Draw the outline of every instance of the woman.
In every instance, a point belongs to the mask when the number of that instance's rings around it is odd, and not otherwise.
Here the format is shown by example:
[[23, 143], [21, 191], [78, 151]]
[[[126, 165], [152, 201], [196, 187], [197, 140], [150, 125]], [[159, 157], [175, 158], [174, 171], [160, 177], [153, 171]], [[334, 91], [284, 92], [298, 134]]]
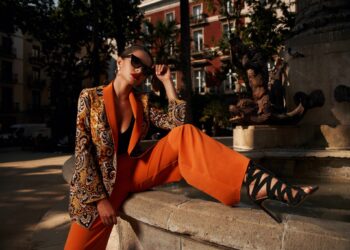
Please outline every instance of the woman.
[[[292, 187], [285, 184], [244, 156], [215, 141], [191, 125], [183, 125], [185, 102], [178, 99], [171, 81], [169, 68], [164, 65], [155, 65], [154, 69], [151, 54], [142, 46], [134, 45], [124, 51], [117, 60], [118, 73], [115, 79], [108, 86], [85, 89], [80, 94], [78, 106], [76, 144], [75, 154], [76, 166], [71, 185], [69, 210], [72, 222], [65, 249], [105, 249], [113, 224], [117, 223], [117, 210], [129, 193], [143, 191], [158, 185], [179, 180], [183, 178], [190, 184], [203, 191], [225, 204], [232, 205], [239, 202], [242, 183], [245, 183], [249, 197], [277, 221], [281, 222], [279, 218], [264, 208], [263, 203], [266, 199], [273, 199], [293, 205], [298, 205], [318, 187]], [[134, 88], [139, 86], [153, 71], [164, 86], [169, 102], [168, 113], [164, 113], [152, 107], [145, 95], [135, 93]], [[159, 127], [172, 130], [154, 146], [144, 151], [139, 150], [138, 143], [147, 132], [150, 121]]]

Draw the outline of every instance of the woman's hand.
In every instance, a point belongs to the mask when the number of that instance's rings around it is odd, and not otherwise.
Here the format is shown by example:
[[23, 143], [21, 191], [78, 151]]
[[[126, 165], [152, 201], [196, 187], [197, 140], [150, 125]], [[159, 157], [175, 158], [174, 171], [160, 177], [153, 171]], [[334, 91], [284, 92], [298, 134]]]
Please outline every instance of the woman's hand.
[[167, 96], [169, 100], [177, 99], [177, 95], [175, 89], [171, 80], [171, 76], [170, 69], [167, 65], [161, 64], [157, 64], [155, 67], [155, 72], [157, 77], [162, 83], [163, 84], [166, 91]]
[[158, 79], [162, 82], [165, 87], [166, 85], [167, 84], [171, 84], [171, 77], [170, 70], [168, 66], [164, 64], [156, 64], [155, 67], [155, 73]]
[[102, 222], [104, 225], [109, 226], [115, 224], [117, 224], [117, 216], [116, 212], [112, 206], [109, 200], [105, 198], [97, 202], [97, 209]]

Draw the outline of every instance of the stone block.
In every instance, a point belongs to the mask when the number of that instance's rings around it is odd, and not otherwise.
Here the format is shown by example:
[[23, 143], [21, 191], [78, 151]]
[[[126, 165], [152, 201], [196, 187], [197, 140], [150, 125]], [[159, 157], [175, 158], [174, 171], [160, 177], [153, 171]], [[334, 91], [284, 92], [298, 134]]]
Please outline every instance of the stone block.
[[141, 202], [128, 202], [133, 199], [129, 199], [123, 204], [123, 211], [126, 215], [131, 216], [136, 219], [152, 225], [164, 228], [167, 228], [168, 224], [168, 219], [170, 215], [178, 205], [183, 203], [189, 200], [189, 198], [182, 196], [170, 196], [164, 192], [157, 192], [157, 196], [154, 196], [155, 192], [149, 191], [148, 192], [138, 193], [133, 195], [133, 198]]
[[218, 203], [197, 200], [193, 200], [184, 204], [178, 209], [174, 211], [169, 219], [169, 230], [183, 234], [190, 235], [194, 239], [200, 241], [207, 241], [208, 243], [235, 249], [279, 249], [283, 230], [283, 225], [276, 223], [260, 211], [255, 209], [243, 208], [231, 208]]
[[254, 149], [277, 148], [294, 148], [299, 147], [308, 143], [312, 139], [314, 132], [312, 127], [306, 126], [301, 127], [295, 126], [278, 126], [258, 125], [253, 126], [238, 126], [233, 129], [233, 147], [236, 149]]
[[293, 220], [289, 220], [285, 227], [289, 230], [286, 230], [283, 238], [282, 245], [281, 249], [289, 250], [296, 249], [316, 249], [323, 250], [334, 249], [341, 250], [350, 249], [350, 230], [349, 223], [344, 223], [340, 222], [336, 223], [332, 223], [332, 221], [312, 219], [305, 220], [304, 218], [295, 219], [299, 216], [290, 216], [295, 218]]
[[266, 149], [273, 148], [277, 149], [296, 148], [302, 148], [313, 149], [317, 148], [338, 149], [350, 149], [350, 126], [346, 125], [341, 125], [334, 127], [326, 125], [310, 125], [288, 126], [253, 125], [251, 126], [238, 126], [233, 129], [233, 147], [236, 149], [250, 150], [255, 149]]

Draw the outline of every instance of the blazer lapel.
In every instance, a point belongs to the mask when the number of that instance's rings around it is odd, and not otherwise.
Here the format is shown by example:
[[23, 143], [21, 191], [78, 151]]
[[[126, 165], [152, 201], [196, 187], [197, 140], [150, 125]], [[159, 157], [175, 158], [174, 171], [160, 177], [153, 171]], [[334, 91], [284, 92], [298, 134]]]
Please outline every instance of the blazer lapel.
[[129, 156], [138, 142], [139, 139], [141, 135], [141, 131], [143, 118], [143, 109], [142, 105], [136, 98], [133, 92], [131, 91], [129, 95], [129, 99], [134, 117], [135, 117], [135, 121], [132, 133], [130, 140], [129, 147], [128, 145], [128, 150]]
[[117, 117], [117, 113], [114, 96], [113, 82], [103, 88], [103, 95], [106, 113], [108, 122], [112, 131], [113, 140], [114, 144], [114, 149], [116, 153], [118, 149], [118, 128]]

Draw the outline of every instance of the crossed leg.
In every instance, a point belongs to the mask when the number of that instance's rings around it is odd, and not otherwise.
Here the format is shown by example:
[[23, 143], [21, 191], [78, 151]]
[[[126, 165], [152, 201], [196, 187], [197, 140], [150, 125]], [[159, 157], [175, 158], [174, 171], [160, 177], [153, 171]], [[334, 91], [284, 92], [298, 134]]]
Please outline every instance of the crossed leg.
[[[162, 184], [177, 181], [183, 178], [191, 185], [208, 194], [225, 204], [230, 205], [237, 203], [240, 199], [240, 191], [248, 164], [250, 160], [244, 156], [219, 143], [200, 131], [195, 127], [191, 125], [184, 125], [175, 128], [171, 131], [152, 148], [141, 156], [136, 158], [132, 158], [127, 155], [118, 156], [118, 167], [116, 185], [110, 197], [110, 201], [116, 210], [117, 210], [130, 192], [140, 192]], [[73, 222], [71, 228], [67, 241], [65, 249], [105, 249], [112, 226], [104, 226], [99, 218], [94, 223], [90, 229], [84, 228]]]

